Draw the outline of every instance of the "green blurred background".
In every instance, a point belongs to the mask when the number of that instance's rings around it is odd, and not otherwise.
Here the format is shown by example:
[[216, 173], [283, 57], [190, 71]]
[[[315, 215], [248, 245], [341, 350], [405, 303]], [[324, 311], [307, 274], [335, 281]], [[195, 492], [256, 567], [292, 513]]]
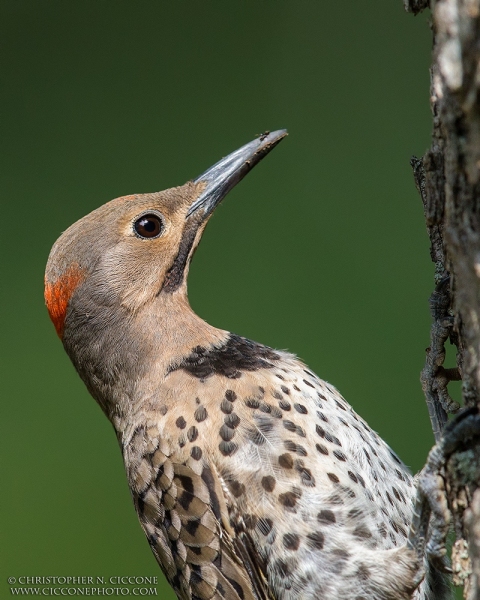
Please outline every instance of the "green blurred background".
[[[135, 516], [113, 430], [80, 381], [61, 346], [43, 304], [43, 272], [50, 247], [65, 227], [107, 200], [128, 193], [155, 191], [185, 182], [265, 129], [288, 128], [291, 135], [235, 189], [213, 218], [193, 263], [189, 285], [192, 306], [210, 323], [299, 355], [321, 376], [336, 385], [351, 404], [385, 438], [414, 471], [422, 466], [433, 440], [419, 381], [429, 330], [428, 298], [433, 280], [421, 204], [412, 180], [409, 157], [427, 150], [430, 135], [429, 86], [430, 34], [425, 17], [404, 14], [401, 0], [329, 2], [294, 0], [179, 2], [104, 0], [59, 1], [5, 0], [0, 3], [2, 111], [2, 334], [2, 407], [1, 432], [3, 481], [0, 597], [10, 597], [5, 576], [39, 575], [142, 576], [160, 575]], [[161, 579], [159, 597], [174, 598]]]

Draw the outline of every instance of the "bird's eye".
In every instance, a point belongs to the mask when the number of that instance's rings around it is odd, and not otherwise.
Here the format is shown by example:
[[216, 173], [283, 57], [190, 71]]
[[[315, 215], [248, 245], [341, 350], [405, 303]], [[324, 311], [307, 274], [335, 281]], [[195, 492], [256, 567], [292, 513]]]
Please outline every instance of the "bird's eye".
[[142, 238], [156, 238], [161, 234], [163, 227], [162, 219], [158, 216], [154, 214], [145, 214], [138, 218], [134, 223], [134, 230], [137, 235]]

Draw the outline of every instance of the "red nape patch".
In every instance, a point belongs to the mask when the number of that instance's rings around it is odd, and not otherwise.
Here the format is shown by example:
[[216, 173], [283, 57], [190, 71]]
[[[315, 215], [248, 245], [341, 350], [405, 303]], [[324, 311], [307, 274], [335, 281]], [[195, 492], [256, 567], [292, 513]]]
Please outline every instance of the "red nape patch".
[[65, 318], [69, 301], [74, 291], [83, 280], [85, 276], [84, 272], [77, 264], [73, 264], [53, 283], [49, 283], [45, 282], [45, 289], [44, 293], [46, 305], [51, 319], [56, 329], [58, 336], [62, 339], [63, 335]]

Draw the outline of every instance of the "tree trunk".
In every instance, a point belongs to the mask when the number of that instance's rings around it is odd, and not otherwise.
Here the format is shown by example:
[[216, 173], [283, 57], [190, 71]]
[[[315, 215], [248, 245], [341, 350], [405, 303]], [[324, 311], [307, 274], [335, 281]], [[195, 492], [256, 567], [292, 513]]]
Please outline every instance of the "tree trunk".
[[[432, 324], [430, 345], [421, 379], [435, 435], [443, 454], [442, 464], [438, 472], [443, 483], [454, 528], [455, 540], [452, 552], [452, 566], [454, 581], [457, 585], [464, 585], [464, 596], [469, 600], [480, 600], [480, 436], [478, 424], [480, 377], [480, 63], [480, 0], [404, 0], [406, 10], [416, 14], [429, 6], [432, 13], [433, 48], [431, 71], [431, 105], [433, 116], [432, 145], [422, 159], [411, 159], [416, 183], [422, 197], [427, 227], [431, 242], [431, 255], [435, 265], [435, 290], [431, 298]], [[456, 412], [457, 408], [450, 399], [446, 388], [448, 380], [461, 378], [464, 407], [443, 432], [448, 412]], [[457, 348], [457, 368], [444, 368], [444, 343], [449, 339]], [[467, 418], [474, 426], [464, 427]], [[436, 527], [432, 521], [430, 531]]]

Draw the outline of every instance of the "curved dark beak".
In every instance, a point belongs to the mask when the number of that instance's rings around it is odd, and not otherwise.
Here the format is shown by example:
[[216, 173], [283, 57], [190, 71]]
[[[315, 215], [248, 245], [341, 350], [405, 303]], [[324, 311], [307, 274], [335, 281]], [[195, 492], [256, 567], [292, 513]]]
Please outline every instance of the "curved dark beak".
[[194, 183], [205, 182], [207, 185], [200, 195], [192, 204], [187, 213], [187, 218], [194, 214], [202, 220], [212, 213], [216, 207], [234, 186], [244, 178], [246, 174], [268, 154], [287, 134], [286, 129], [266, 133], [240, 148], [222, 159], [194, 180]]

